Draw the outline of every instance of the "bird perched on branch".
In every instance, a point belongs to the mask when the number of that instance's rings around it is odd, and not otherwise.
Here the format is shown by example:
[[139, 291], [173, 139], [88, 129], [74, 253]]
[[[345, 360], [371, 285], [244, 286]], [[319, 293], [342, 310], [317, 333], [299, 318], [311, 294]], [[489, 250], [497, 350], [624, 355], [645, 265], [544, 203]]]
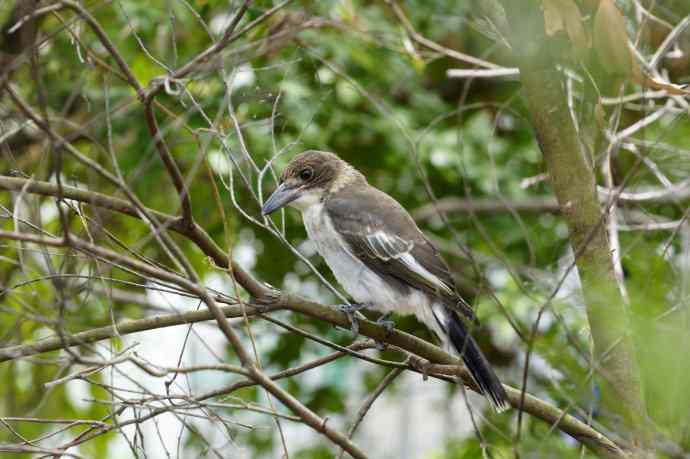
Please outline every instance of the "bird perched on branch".
[[472, 309], [458, 294], [448, 268], [436, 249], [424, 235], [406, 210], [393, 198], [368, 184], [364, 175], [334, 154], [317, 151], [307, 151], [293, 158], [282, 173], [279, 186], [265, 203], [261, 214], [267, 215], [287, 205], [301, 211], [307, 233], [341, 285], [357, 303], [343, 306], [344, 311], [351, 313], [356, 309], [367, 308], [381, 310], [388, 316], [393, 312], [405, 315], [413, 314], [430, 328], [459, 354], [480, 389], [496, 410], [502, 411], [508, 407], [507, 396], [500, 382], [469, 332], [479, 323]]

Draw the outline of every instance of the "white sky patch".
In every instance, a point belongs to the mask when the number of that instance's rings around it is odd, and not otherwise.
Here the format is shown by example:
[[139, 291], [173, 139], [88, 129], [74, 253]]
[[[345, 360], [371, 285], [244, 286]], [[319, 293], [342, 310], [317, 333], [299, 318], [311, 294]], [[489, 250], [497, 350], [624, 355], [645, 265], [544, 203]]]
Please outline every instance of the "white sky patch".
[[[219, 38], [224, 34], [228, 26], [231, 24], [235, 17], [235, 13], [223, 13], [215, 16], [210, 20], [209, 24], [209, 28], [214, 35]], [[244, 22], [244, 18], [239, 21], [240, 23]]]
[[152, 288], [146, 290], [146, 296], [149, 302], [154, 305], [162, 308], [180, 311], [192, 310], [198, 305], [199, 301], [198, 299], [191, 298], [167, 292], [156, 290], [157, 286], [151, 286]]
[[257, 252], [253, 246], [249, 243], [245, 242], [241, 242], [234, 246], [232, 251], [233, 259], [240, 265], [247, 269], [251, 270], [256, 266], [257, 258]]
[[303, 255], [308, 258], [309, 258], [317, 254], [316, 247], [315, 243], [309, 239], [305, 239], [297, 246], [297, 250]]
[[[57, 206], [55, 200], [49, 200], [42, 203], [39, 210], [42, 224], [46, 224], [58, 218], [59, 215]], [[65, 199], [65, 204], [61, 205], [64, 211], [69, 212], [71, 207], [74, 208], [78, 208], [81, 203], [75, 200]], [[88, 190], [88, 187], [76, 182], [67, 180], [63, 175], [62, 180], [63, 185], [67, 185], [84, 190]], [[53, 184], [57, 184], [56, 176], [52, 175], [49, 181]]]
[[227, 26], [231, 22], [233, 15], [231, 14], [219, 14], [214, 16], [209, 23], [209, 28], [213, 34], [218, 36], [222, 35]]
[[440, 149], [432, 151], [430, 159], [431, 163], [436, 167], [446, 167], [450, 165], [452, 161], [452, 157], [451, 153], [446, 150]]
[[[529, 366], [531, 375], [538, 375], [551, 381], [562, 381], [566, 378], [564, 374], [551, 366], [547, 360], [537, 353], [532, 353], [530, 356], [530, 364]], [[520, 352], [520, 356], [518, 357], [518, 361], [525, 361], [525, 356], [524, 352]]]
[[[220, 363], [225, 355], [227, 341], [213, 322], [194, 324], [191, 333], [188, 324], [137, 333], [123, 337], [123, 348], [138, 343], [134, 350], [140, 358], [157, 365], [171, 367]], [[172, 414], [167, 413], [141, 424], [141, 429], [145, 437], [146, 457], [150, 459], [168, 459], [168, 453], [177, 458], [177, 444], [181, 429], [180, 421]], [[119, 388], [137, 390], [144, 388], [155, 394], [165, 394], [165, 383], [173, 376], [155, 377], [147, 374], [129, 362], [118, 365], [118, 371], [113, 372], [112, 385]], [[171, 393], [182, 394], [199, 393], [227, 384], [232, 376], [221, 372], [203, 371], [187, 375], [178, 375], [170, 389]], [[147, 296], [151, 303], [179, 311], [193, 310], [206, 307], [197, 299], [184, 297], [176, 294], [148, 289]], [[249, 457], [244, 454], [238, 454], [238, 445], [228, 445], [227, 433], [217, 432], [217, 427], [199, 419], [193, 424], [212, 445], [228, 453], [230, 457]], [[221, 273], [212, 273], [203, 279], [204, 285], [226, 293], [232, 288]], [[114, 458], [131, 458], [131, 452], [124, 439], [118, 437], [111, 445]], [[122, 429], [131, 440], [136, 430], [133, 425]], [[127, 409], [119, 418], [121, 422], [132, 418], [132, 411]], [[186, 450], [183, 446], [179, 457], [192, 457], [196, 451]], [[185, 430], [179, 442], [184, 445], [189, 432]], [[80, 397], [79, 387], [74, 389], [73, 399]], [[120, 392], [121, 397], [130, 398], [132, 393]], [[166, 442], [165, 449], [160, 443], [159, 434]], [[109, 378], [110, 371], [103, 374]], [[184, 342], [189, 331], [189, 338]]]
[[508, 271], [504, 269], [500, 268], [488, 268], [486, 271], [486, 275], [489, 281], [494, 289], [500, 289], [504, 288], [507, 284], [510, 277]]
[[299, 292], [301, 285], [301, 281], [298, 275], [292, 272], [289, 272], [285, 274], [283, 281], [283, 285], [285, 290], [291, 293], [295, 293]]
[[227, 275], [215, 272], [211, 272], [203, 278], [204, 285], [213, 290], [224, 293], [229, 295], [233, 295], [231, 282]]
[[216, 35], [223, 35], [223, 32], [228, 25], [232, 20], [233, 14], [218, 14], [212, 18], [210, 23], [209, 21], [208, 28]]
[[247, 64], [243, 64], [235, 70], [228, 75], [228, 80], [227, 82], [231, 90], [235, 90], [242, 87], [250, 86], [254, 84], [256, 80], [256, 76], [254, 71], [252, 67]]
[[216, 173], [221, 175], [225, 175], [229, 174], [232, 168], [232, 164], [226, 153], [221, 150], [212, 150], [207, 154], [207, 159], [212, 170]]
[[[424, 381], [417, 375], [405, 372], [394, 381], [395, 392], [387, 389], [373, 405], [358, 431], [358, 443], [363, 447], [382, 452], [381, 458], [398, 458], [441, 457], [446, 453], [443, 449], [448, 438], [462, 439], [472, 435], [473, 429], [465, 403], [458, 390], [451, 398], [447, 393], [447, 384], [441, 381], [431, 379]], [[485, 403], [480, 396], [468, 391], [471, 406], [478, 407]]]
[[317, 70], [316, 76], [318, 81], [323, 84], [330, 84], [334, 82], [336, 78], [335, 73], [330, 69], [326, 67], [322, 67]]
[[66, 395], [72, 406], [73, 406], [80, 410], [86, 410], [91, 406], [91, 402], [87, 400], [93, 398], [88, 382], [77, 379], [65, 383], [65, 389]]
[[407, 35], [406, 33], [402, 40], [404, 48], [408, 53], [412, 55], [417, 55], [416, 50], [412, 42]]
[[573, 267], [574, 259], [572, 248], [568, 248], [567, 254], [559, 259], [558, 268], [555, 278], [556, 281], [563, 279], [561, 286], [556, 293], [554, 299], [579, 306], [584, 306], [584, 301], [581, 295], [581, 284], [577, 268]]
[[41, 223], [45, 224], [49, 223], [58, 218], [58, 209], [55, 200], [48, 200], [41, 204], [40, 209], [40, 213]]
[[232, 253], [233, 259], [239, 264], [249, 270], [253, 269], [256, 265], [258, 257], [263, 251], [263, 244], [256, 237], [253, 231], [245, 228], [239, 232], [239, 240], [232, 249]]
[[320, 284], [313, 280], [307, 280], [302, 282], [300, 288], [300, 293], [308, 298], [320, 298]]

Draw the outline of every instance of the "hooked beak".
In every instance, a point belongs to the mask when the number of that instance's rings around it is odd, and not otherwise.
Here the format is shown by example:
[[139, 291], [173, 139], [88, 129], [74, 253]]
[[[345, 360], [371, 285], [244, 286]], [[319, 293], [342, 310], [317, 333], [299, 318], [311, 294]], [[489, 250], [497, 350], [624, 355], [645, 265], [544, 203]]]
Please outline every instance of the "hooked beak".
[[299, 192], [301, 191], [301, 187], [288, 185], [284, 182], [272, 194], [265, 203], [262, 209], [262, 215], [266, 216], [283, 207], [299, 197]]

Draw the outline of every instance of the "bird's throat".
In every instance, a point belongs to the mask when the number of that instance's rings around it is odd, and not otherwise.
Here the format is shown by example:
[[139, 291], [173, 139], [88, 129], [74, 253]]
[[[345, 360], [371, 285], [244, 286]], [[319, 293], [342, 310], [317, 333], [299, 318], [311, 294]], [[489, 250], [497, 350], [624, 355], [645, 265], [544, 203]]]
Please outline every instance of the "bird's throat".
[[320, 190], [304, 190], [298, 198], [289, 203], [289, 206], [294, 208], [302, 212], [306, 211], [315, 205], [321, 204], [323, 195], [323, 192]]

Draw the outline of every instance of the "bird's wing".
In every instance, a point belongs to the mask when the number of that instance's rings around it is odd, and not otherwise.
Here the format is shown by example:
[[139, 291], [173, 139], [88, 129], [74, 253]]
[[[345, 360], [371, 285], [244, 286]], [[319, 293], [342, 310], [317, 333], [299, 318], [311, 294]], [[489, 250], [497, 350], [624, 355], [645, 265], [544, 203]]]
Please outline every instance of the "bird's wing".
[[457, 311], [464, 318], [474, 323], [478, 322], [471, 307], [457, 294], [452, 277], [447, 266], [436, 249], [423, 234], [407, 211], [396, 201], [386, 194], [372, 187], [365, 193], [360, 190], [343, 190], [327, 199], [325, 205], [335, 230], [344, 238], [353, 253], [367, 266], [377, 272], [384, 273], [396, 279], [405, 285], [438, 296], [446, 304]]

